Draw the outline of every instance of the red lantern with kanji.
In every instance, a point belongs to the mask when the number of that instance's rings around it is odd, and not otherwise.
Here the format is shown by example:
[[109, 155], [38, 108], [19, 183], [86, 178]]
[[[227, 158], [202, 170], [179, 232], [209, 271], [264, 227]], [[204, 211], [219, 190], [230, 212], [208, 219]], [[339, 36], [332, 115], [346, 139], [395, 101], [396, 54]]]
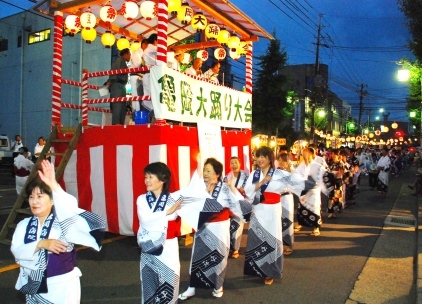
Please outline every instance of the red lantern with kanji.
[[207, 51], [205, 50], [201, 50], [197, 52], [196, 57], [196, 58], [200, 58], [202, 61], [206, 61], [209, 57], [209, 55]]
[[116, 20], [117, 16], [117, 12], [116, 9], [113, 8], [110, 3], [108, 3], [102, 7], [100, 11], [100, 16], [101, 20], [105, 22], [108, 25]]

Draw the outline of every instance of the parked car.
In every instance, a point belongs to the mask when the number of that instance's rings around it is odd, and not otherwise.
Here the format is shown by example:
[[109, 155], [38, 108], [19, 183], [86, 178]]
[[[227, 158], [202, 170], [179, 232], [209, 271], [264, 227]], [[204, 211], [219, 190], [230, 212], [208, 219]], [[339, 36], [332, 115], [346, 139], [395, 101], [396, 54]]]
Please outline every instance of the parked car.
[[7, 135], [3, 134], [1, 134], [0, 137], [0, 164], [13, 164], [13, 152], [11, 149], [11, 143]]

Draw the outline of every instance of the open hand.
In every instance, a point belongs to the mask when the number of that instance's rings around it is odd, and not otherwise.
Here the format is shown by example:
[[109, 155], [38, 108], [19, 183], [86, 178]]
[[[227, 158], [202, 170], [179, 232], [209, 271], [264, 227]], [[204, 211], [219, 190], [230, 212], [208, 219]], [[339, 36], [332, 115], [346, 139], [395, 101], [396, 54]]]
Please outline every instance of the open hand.
[[40, 240], [37, 246], [38, 249], [43, 248], [56, 254], [66, 252], [67, 244], [59, 240], [55, 239], [42, 239], [44, 240]]
[[38, 174], [41, 180], [47, 185], [54, 191], [58, 189], [58, 184], [55, 177], [55, 172], [54, 165], [48, 161], [44, 159], [41, 163], [41, 171], [38, 171]]

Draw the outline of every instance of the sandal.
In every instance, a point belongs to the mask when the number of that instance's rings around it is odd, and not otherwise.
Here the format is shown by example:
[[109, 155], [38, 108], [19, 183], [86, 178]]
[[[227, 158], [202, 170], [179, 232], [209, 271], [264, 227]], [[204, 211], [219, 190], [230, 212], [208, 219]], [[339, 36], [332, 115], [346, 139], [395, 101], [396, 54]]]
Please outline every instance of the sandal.
[[286, 249], [283, 251], [283, 255], [291, 255], [293, 252], [293, 250], [291, 249]]
[[320, 231], [314, 231], [309, 235], [312, 236], [319, 236], [321, 234]]
[[299, 225], [295, 227], [294, 228], [294, 232], [298, 232], [303, 228], [301, 227], [303, 226]]
[[271, 285], [273, 282], [274, 281], [273, 278], [265, 278], [265, 285]]
[[236, 259], [239, 258], [239, 252], [237, 251], [233, 251], [232, 256], [231, 254], [232, 258]]
[[193, 297], [194, 296], [188, 296], [182, 293], [183, 294], [179, 294], [178, 299], [180, 301], [186, 301]]
[[221, 298], [223, 295], [223, 288], [221, 288], [218, 290], [214, 289], [212, 293], [213, 296], [217, 298]]

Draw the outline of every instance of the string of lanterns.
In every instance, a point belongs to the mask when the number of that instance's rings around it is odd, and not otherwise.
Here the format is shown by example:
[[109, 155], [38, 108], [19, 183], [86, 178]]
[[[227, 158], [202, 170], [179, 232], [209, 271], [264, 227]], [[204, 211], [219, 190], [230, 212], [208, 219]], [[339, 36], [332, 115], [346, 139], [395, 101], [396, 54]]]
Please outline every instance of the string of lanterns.
[[[188, 3], [181, 0], [168, 0], [168, 12], [176, 17], [183, 24], [189, 24], [198, 32], [203, 31], [208, 40], [215, 40], [222, 45], [214, 50], [214, 57], [219, 61], [224, 60], [227, 54], [227, 52], [232, 59], [236, 60], [247, 53], [248, 45], [246, 41], [241, 41], [239, 37], [235, 34], [231, 34], [227, 29], [221, 28], [214, 22], [209, 23], [205, 15], [201, 12], [195, 13]], [[100, 19], [108, 26], [115, 21], [118, 15], [121, 15], [129, 21], [135, 20], [139, 13], [147, 20], [151, 20], [157, 17], [157, 5], [155, 1], [145, 0], [138, 6], [135, 0], [126, 0], [118, 12], [111, 4], [110, 0], [100, 9]], [[65, 32], [71, 36], [73, 36], [79, 32], [86, 43], [90, 43], [96, 39], [97, 33], [95, 29], [97, 18], [88, 7], [87, 12], [82, 13], [80, 17], [76, 15], [68, 15], [65, 20]], [[129, 48], [133, 51], [140, 47], [139, 41], [134, 41], [131, 45], [129, 41], [126, 37], [122, 36], [117, 40], [117, 48], [121, 50], [125, 48]], [[110, 48], [116, 41], [115, 37], [110, 30], [106, 30], [101, 37], [101, 42], [106, 48]], [[208, 59], [208, 53], [204, 50], [200, 50], [196, 55], [204, 61]], [[229, 49], [228, 53], [224, 47], [225, 46]]]

